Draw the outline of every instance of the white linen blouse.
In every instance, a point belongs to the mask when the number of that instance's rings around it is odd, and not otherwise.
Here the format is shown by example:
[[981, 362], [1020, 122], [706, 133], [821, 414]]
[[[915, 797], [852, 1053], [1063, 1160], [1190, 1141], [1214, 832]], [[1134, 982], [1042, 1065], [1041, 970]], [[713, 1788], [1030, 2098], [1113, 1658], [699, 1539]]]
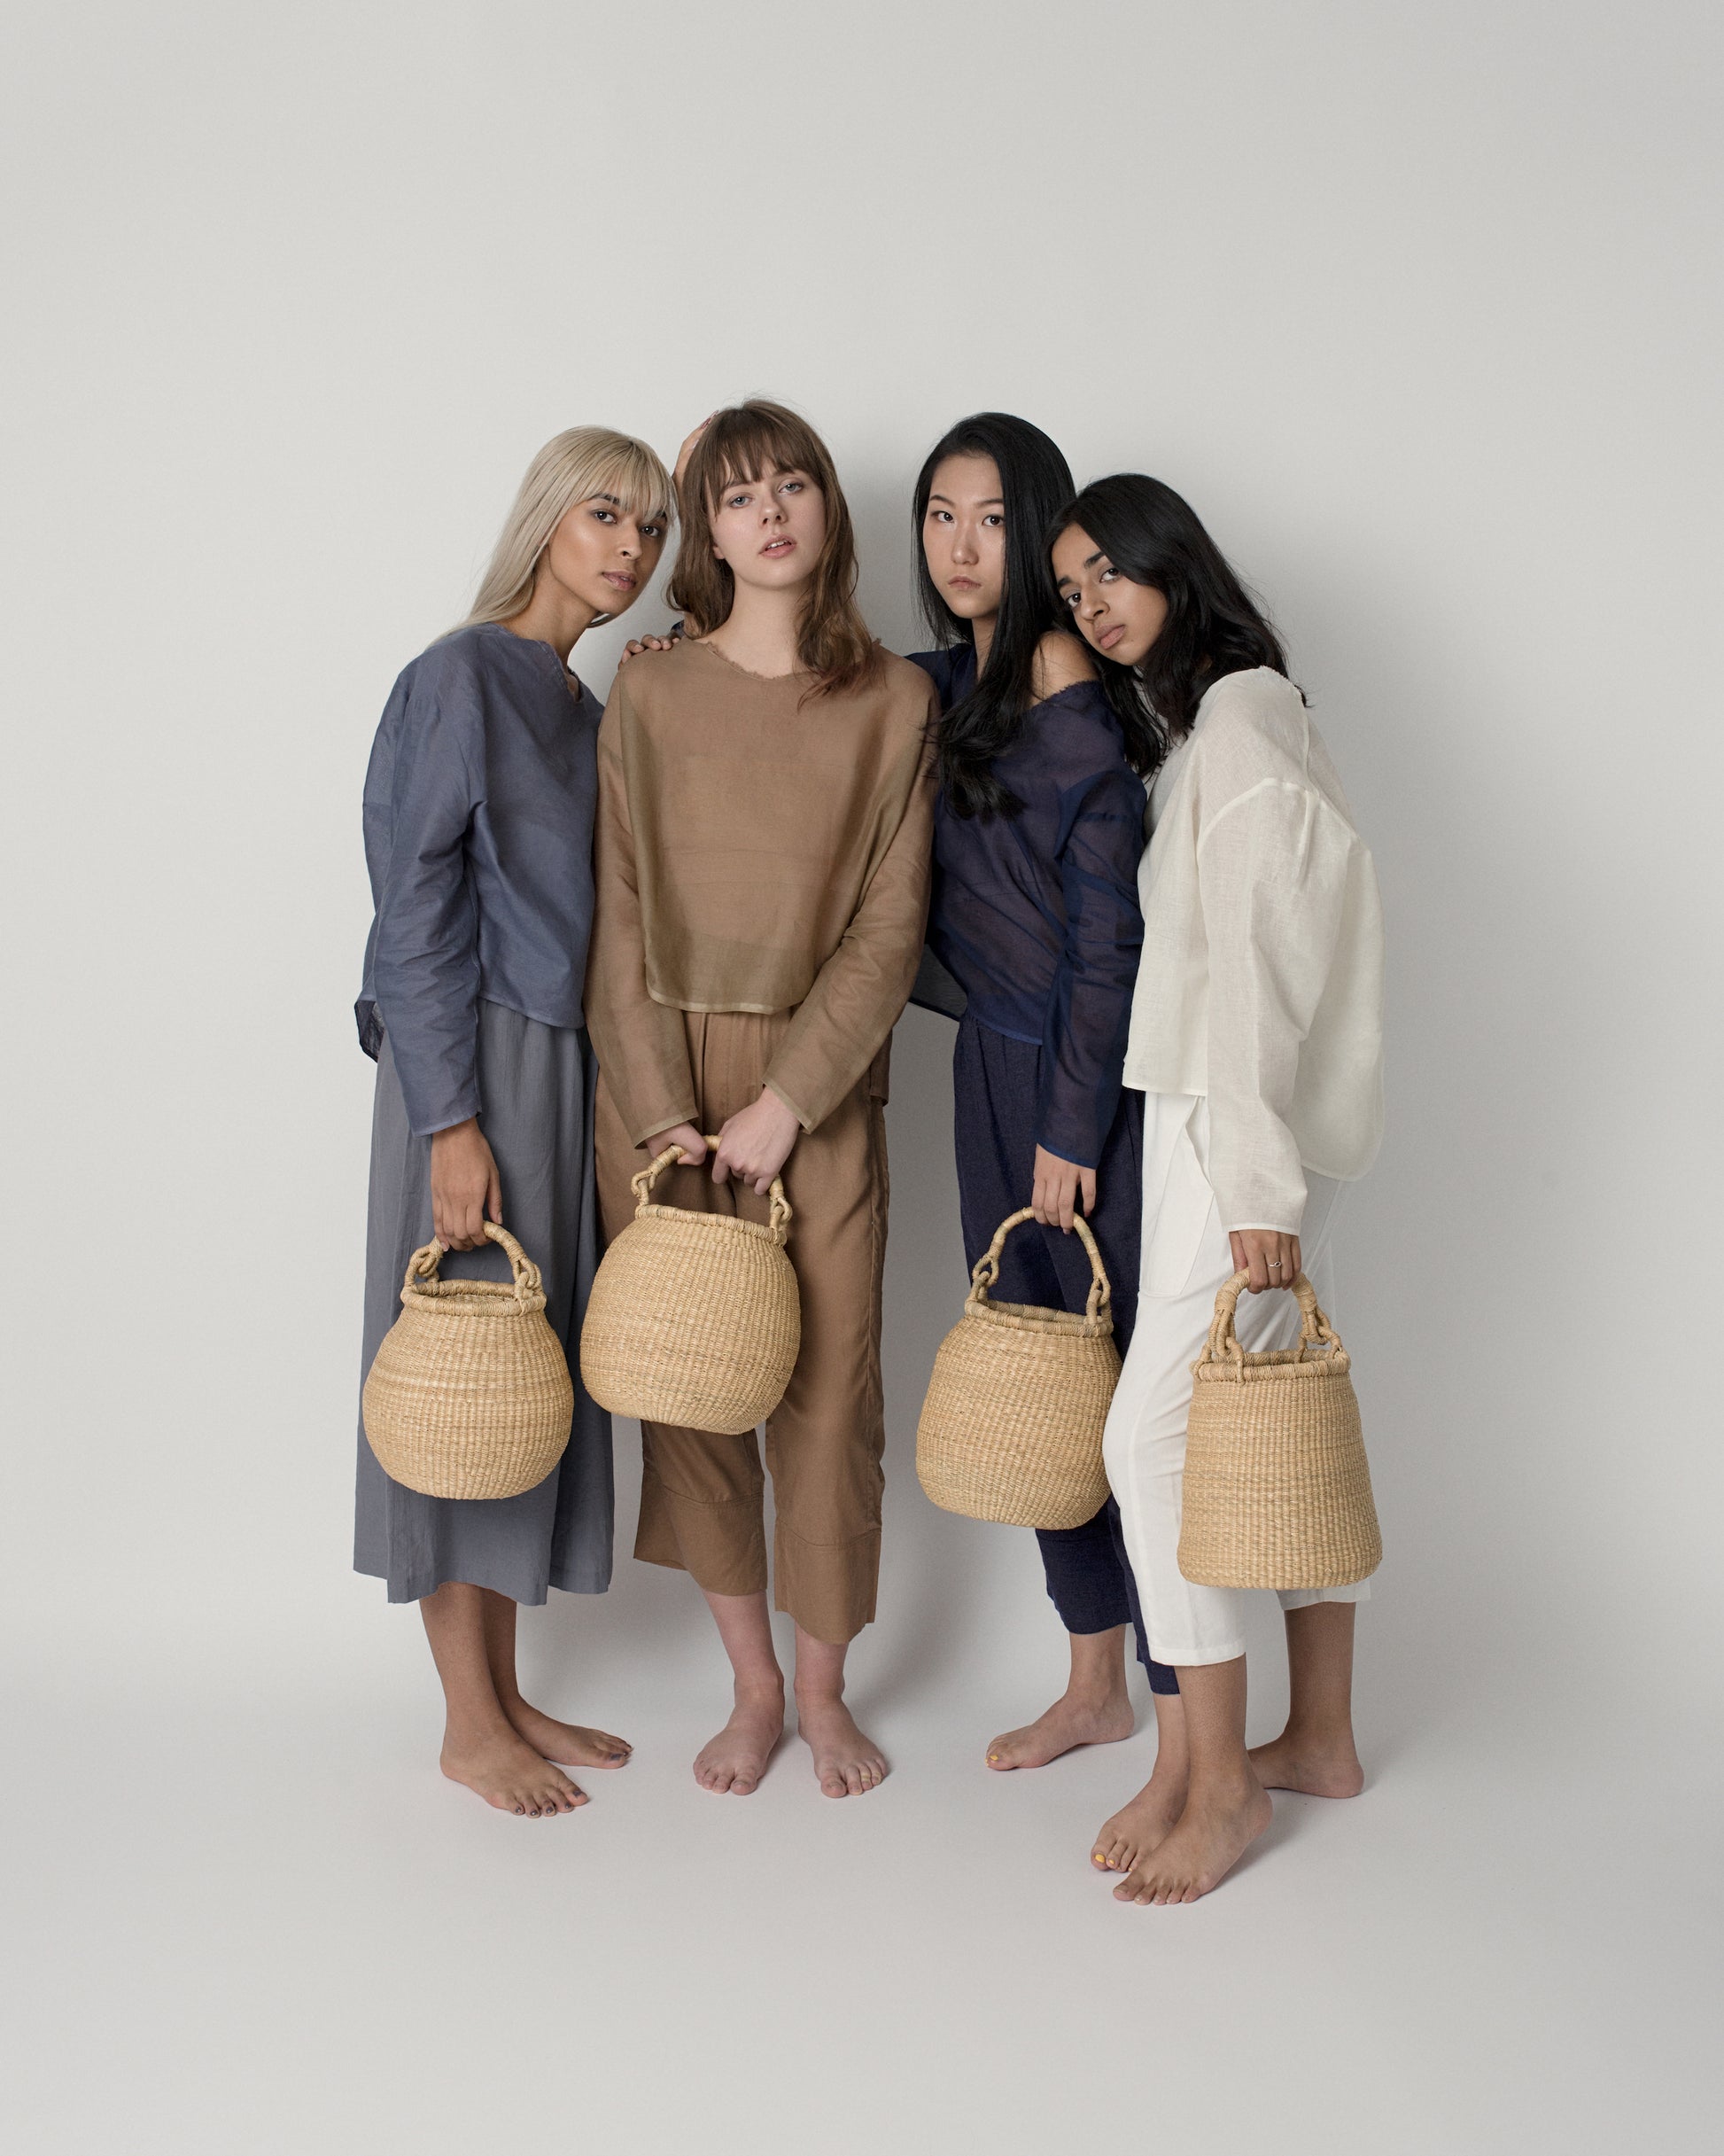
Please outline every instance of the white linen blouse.
[[1355, 826], [1337, 774], [1296, 689], [1284, 676], [1262, 668], [1223, 676], [1201, 699], [1193, 728], [1158, 772], [1150, 799], [1151, 841], [1138, 871], [1145, 929], [1125, 1062], [1125, 1085], [1152, 1093], [1207, 1095], [1210, 1137], [1209, 1171], [1224, 1226], [1299, 1233], [1306, 1199], [1305, 1169], [1344, 1181], [1363, 1176], [1378, 1153], [1382, 1126], [1382, 917], [1374, 864]]

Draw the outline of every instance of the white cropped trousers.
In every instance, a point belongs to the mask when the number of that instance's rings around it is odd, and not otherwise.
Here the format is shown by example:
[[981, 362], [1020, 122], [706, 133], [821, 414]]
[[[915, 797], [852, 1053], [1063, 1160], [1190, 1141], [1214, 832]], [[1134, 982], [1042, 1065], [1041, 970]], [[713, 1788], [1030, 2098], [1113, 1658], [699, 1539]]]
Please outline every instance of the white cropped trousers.
[[[1177, 1561], [1192, 1365], [1202, 1350], [1214, 1316], [1215, 1296], [1236, 1270], [1208, 1171], [1208, 1101], [1200, 1096], [1150, 1094], [1145, 1100], [1142, 1264], [1136, 1326], [1108, 1416], [1104, 1444], [1107, 1471], [1119, 1509], [1153, 1657], [1176, 1668], [1220, 1663], [1245, 1654], [1245, 1591], [1197, 1585], [1183, 1577]], [[1302, 1264], [1325, 1313], [1334, 1319], [1332, 1226], [1342, 1184], [1308, 1172], [1308, 1198], [1301, 1234]], [[1237, 1335], [1246, 1352], [1296, 1346], [1301, 1316], [1292, 1294], [1272, 1289], [1262, 1295], [1241, 1294], [1236, 1320]], [[1333, 1588], [1279, 1592], [1283, 1609], [1370, 1599], [1367, 1583]]]

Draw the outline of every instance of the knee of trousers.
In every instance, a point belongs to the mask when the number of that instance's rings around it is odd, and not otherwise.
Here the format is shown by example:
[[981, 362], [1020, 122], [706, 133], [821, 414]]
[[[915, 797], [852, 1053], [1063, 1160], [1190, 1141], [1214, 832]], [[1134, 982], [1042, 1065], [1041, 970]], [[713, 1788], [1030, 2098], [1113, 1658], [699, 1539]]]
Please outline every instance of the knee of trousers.
[[867, 1430], [858, 1430], [825, 1446], [809, 1443], [812, 1433], [770, 1434], [769, 1449], [776, 1517], [780, 1526], [804, 1544], [839, 1546], [880, 1528], [883, 1479], [879, 1449]]
[[757, 1514], [763, 1479], [754, 1433], [733, 1436], [680, 1427], [648, 1423], [642, 1426], [643, 1459], [647, 1472], [672, 1498], [700, 1506], [716, 1506], [740, 1503]]

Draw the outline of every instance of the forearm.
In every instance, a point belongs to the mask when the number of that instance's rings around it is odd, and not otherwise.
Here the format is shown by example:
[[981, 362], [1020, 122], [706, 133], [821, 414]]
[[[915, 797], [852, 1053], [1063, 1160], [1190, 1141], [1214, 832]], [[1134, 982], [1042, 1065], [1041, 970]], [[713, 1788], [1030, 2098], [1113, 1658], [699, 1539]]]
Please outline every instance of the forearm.
[[924, 765], [899, 829], [880, 863], [837, 949], [826, 961], [781, 1039], [765, 1074], [767, 1086], [796, 1114], [804, 1129], [812, 1130], [860, 1082], [889, 1038], [909, 998], [921, 955], [930, 891], [933, 774]]
[[794, 1016], [770, 1062], [765, 1077], [765, 1086], [791, 1109], [804, 1130], [814, 1130], [866, 1076], [901, 1014], [915, 976], [915, 954], [889, 973], [870, 962], [866, 968], [843, 964], [848, 954], [841, 947]]
[[1303, 1028], [1259, 949], [1243, 935], [1211, 950], [1210, 1016], [1208, 1061], [1210, 1180], [1216, 1192], [1222, 1226], [1227, 1230], [1263, 1229], [1297, 1234], [1304, 1209], [1307, 1185], [1291, 1121]]
[[655, 1002], [642, 986], [639, 994], [617, 993], [614, 977], [599, 986], [589, 971], [586, 1011], [589, 1030], [606, 1089], [622, 1117], [632, 1142], [637, 1145], [678, 1124], [696, 1122], [699, 1112], [687, 1055], [682, 1013]]
[[644, 924], [636, 874], [633, 837], [614, 714], [608, 711], [599, 743], [599, 794], [594, 855], [595, 908], [585, 990], [586, 1016], [604, 1082], [635, 1145], [678, 1124], [694, 1121], [698, 1113], [681, 1013], [655, 1001], [647, 987]]
[[1060, 870], [1067, 924], [1063, 947], [1050, 995], [1044, 1031], [1042, 1076], [1037, 1107], [1037, 1141], [1050, 1151], [1083, 1164], [1096, 1165], [1118, 1109], [1134, 992], [1144, 939], [1137, 878], [1142, 847], [1142, 784], [1125, 772], [1109, 772], [1088, 789], [1060, 854]]
[[1096, 1166], [1116, 1116], [1122, 1090], [1124, 1054], [1130, 1012], [1130, 986], [1111, 984], [1106, 988], [1062, 983], [1056, 992], [1044, 1031], [1036, 1125], [1037, 1141], [1052, 1152], [1087, 1166]]
[[1199, 882], [1209, 965], [1208, 1068], [1211, 1174], [1225, 1228], [1297, 1234], [1302, 1218], [1307, 1187], [1293, 1124], [1301, 1053], [1326, 980], [1339, 920], [1340, 883], [1301, 792], [1279, 786], [1263, 789], [1226, 813], [1199, 844]]
[[424, 1137], [476, 1117], [481, 1107], [477, 1066], [478, 969], [476, 952], [469, 948], [410, 959], [394, 954], [386, 936], [381, 936], [373, 974], [377, 1005], [413, 1134]]

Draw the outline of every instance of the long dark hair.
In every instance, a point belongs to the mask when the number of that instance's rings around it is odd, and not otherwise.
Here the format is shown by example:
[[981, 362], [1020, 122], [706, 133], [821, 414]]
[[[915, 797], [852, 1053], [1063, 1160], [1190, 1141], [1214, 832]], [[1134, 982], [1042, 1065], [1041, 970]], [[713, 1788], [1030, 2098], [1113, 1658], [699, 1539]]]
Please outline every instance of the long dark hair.
[[1265, 612], [1226, 560], [1190, 505], [1172, 488], [1148, 475], [1124, 472], [1091, 482], [1062, 507], [1048, 526], [1043, 559], [1064, 531], [1079, 526], [1127, 579], [1159, 591], [1168, 602], [1167, 623], [1140, 665], [1130, 668], [1094, 652], [1110, 703], [1130, 740], [1132, 728], [1148, 728], [1158, 742], [1157, 764], [1170, 744], [1189, 733], [1206, 689], [1228, 673], [1262, 667], [1286, 676], [1284, 647]]
[[1074, 486], [1069, 466], [1053, 440], [1033, 424], [1011, 414], [984, 411], [959, 421], [932, 448], [920, 470], [913, 495], [919, 607], [941, 647], [975, 643], [973, 627], [949, 608], [928, 571], [922, 539], [934, 476], [941, 462], [953, 455], [989, 456], [999, 472], [1004, 519], [1005, 562], [1001, 604], [986, 665], [969, 694], [940, 718], [936, 738], [940, 774], [950, 805], [959, 816], [1018, 813], [1023, 805], [991, 773], [992, 759], [1013, 745], [1033, 705], [1036, 646], [1047, 629], [1066, 625], [1047, 573], [1043, 533]]

